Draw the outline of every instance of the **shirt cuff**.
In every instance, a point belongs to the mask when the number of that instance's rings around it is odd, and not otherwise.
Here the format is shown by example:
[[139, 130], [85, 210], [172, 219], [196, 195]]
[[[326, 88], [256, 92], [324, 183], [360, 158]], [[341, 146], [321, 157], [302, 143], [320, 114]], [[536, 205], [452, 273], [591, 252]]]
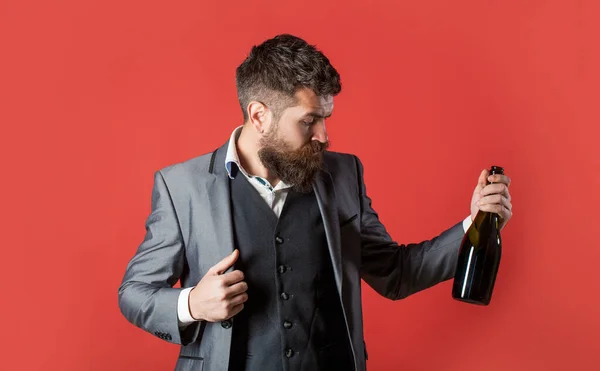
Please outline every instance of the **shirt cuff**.
[[472, 223], [471, 216], [469, 215], [468, 217], [463, 220], [463, 228], [465, 233], [471, 225]]
[[178, 320], [179, 327], [185, 327], [190, 324], [197, 321], [191, 316], [189, 309], [189, 299], [190, 291], [194, 288], [187, 288], [182, 290], [179, 295], [177, 308]]

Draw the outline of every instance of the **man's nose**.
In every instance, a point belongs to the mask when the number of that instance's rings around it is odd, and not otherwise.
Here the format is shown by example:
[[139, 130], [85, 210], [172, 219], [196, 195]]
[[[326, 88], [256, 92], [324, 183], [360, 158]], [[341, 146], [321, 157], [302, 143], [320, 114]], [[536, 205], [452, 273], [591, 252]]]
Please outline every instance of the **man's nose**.
[[322, 143], [328, 142], [328, 138], [325, 125], [325, 120], [321, 120], [320, 122], [315, 125], [314, 126], [313, 136], [310, 140], [316, 140]]

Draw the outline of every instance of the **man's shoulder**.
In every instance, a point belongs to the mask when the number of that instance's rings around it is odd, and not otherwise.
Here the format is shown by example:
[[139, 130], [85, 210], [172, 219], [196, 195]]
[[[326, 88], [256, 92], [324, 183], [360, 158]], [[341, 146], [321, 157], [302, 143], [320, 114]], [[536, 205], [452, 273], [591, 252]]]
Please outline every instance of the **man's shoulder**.
[[359, 161], [356, 155], [349, 153], [327, 151], [324, 155], [324, 161], [327, 171], [334, 173], [344, 173], [349, 172], [354, 173], [357, 168], [357, 161]]
[[199, 175], [209, 174], [210, 169], [214, 160], [213, 151], [175, 163], [166, 166], [158, 170], [164, 177], [168, 177], [170, 178], [175, 177], [179, 178], [185, 175], [193, 174], [198, 176]]
[[355, 154], [341, 152], [329, 151], [329, 150], [324, 153], [324, 157], [325, 161], [335, 162], [344, 161], [355, 161]]

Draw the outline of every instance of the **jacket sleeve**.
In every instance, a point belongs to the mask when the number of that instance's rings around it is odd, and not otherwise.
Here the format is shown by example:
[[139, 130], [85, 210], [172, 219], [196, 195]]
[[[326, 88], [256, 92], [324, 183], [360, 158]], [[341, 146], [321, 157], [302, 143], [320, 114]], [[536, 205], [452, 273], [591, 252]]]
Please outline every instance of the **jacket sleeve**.
[[183, 289], [173, 287], [180, 277], [184, 267], [184, 245], [176, 213], [165, 181], [160, 171], [155, 173], [152, 193], [151, 212], [146, 221], [146, 231], [145, 238], [128, 264], [118, 292], [118, 299], [120, 310], [127, 320], [146, 331], [164, 340], [181, 345], [186, 345], [196, 339], [199, 329], [199, 321], [181, 329], [178, 325], [177, 307], [179, 294]]
[[378, 215], [371, 205], [372, 201], [367, 194], [364, 179], [362, 162], [356, 157], [356, 161], [359, 185], [361, 236], [361, 276], [365, 282], [381, 295], [392, 300], [398, 300], [452, 278], [455, 271], [459, 247], [464, 234], [461, 221], [434, 238], [419, 243], [399, 244], [392, 239], [379, 219]]

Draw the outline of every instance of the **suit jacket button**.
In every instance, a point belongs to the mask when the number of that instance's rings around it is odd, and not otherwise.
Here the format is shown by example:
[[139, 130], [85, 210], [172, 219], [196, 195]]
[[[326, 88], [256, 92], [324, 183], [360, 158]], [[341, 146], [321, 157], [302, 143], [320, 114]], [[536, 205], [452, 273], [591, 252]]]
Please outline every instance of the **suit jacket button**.
[[285, 265], [282, 265], [278, 266], [278, 273], [281, 274], [285, 273], [287, 271], [287, 267]]
[[275, 240], [277, 244], [282, 244], [284, 241], [282, 237], [278, 236], [276, 236]]
[[225, 320], [221, 322], [221, 326], [225, 329], [228, 329], [232, 327], [232, 323], [231, 320]]
[[286, 329], [291, 329], [293, 325], [292, 322], [286, 320], [286, 321], [283, 322], [283, 327]]
[[166, 335], [166, 340], [170, 340], [168, 341], [172, 340], [172, 336], [169, 334]]
[[291, 358], [294, 354], [294, 352], [291, 348], [287, 348], [285, 351], [285, 355], [287, 358]]
[[284, 300], [288, 300], [289, 298], [289, 294], [285, 293], [287, 292], [282, 292], [284, 293], [281, 293], [281, 298]]

